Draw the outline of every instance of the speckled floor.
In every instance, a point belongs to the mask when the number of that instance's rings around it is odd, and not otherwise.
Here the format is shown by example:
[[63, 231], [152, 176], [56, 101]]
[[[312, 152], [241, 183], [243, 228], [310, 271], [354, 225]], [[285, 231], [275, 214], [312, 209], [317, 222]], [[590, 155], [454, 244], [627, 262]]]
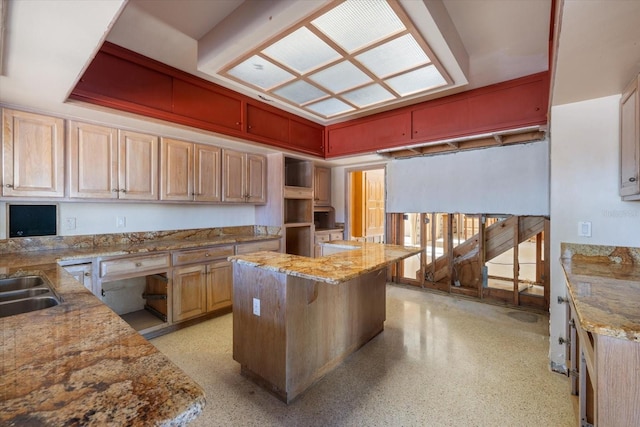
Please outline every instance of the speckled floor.
[[239, 365], [232, 359], [232, 314], [224, 316], [151, 340], [153, 344], [203, 386], [208, 397], [204, 413], [189, 426], [484, 426], [575, 426], [575, 422], [567, 378], [548, 369], [548, 317], [540, 315], [422, 291], [403, 286], [387, 285], [387, 318], [384, 331], [309, 389], [298, 399], [288, 406], [240, 375]]

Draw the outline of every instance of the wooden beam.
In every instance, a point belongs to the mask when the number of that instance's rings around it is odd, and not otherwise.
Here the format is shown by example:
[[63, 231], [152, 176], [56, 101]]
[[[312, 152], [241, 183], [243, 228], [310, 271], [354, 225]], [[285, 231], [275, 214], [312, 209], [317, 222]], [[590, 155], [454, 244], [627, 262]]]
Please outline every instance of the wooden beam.
[[550, 271], [551, 265], [550, 252], [551, 248], [550, 229], [550, 220], [545, 218], [544, 233], [543, 231], [544, 247], [544, 279], [543, 281], [544, 291], [545, 306], [548, 310], [550, 302]]
[[485, 216], [480, 214], [479, 223], [479, 261], [481, 269], [481, 279], [478, 285], [478, 294], [481, 300], [484, 296], [483, 289], [484, 284], [482, 278], [484, 277], [482, 273], [486, 263], [485, 244]]
[[536, 283], [542, 283], [544, 273], [543, 268], [544, 268], [542, 256], [542, 233], [538, 233], [536, 236]]

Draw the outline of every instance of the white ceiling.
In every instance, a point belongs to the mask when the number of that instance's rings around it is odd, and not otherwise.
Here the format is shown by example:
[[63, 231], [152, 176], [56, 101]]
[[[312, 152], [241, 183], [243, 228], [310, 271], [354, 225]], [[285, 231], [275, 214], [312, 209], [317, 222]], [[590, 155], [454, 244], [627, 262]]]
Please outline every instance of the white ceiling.
[[[223, 34], [231, 34], [224, 18], [233, 16], [234, 10], [265, 3], [278, 6], [281, 13], [273, 16], [271, 31], [278, 31], [293, 23], [286, 21], [288, 8], [300, 8], [308, 2], [322, 4], [325, 0], [292, 1], [280, 0], [100, 0], [18, 0], [5, 3], [6, 21], [2, 28], [5, 46], [0, 88], [0, 103], [50, 111], [65, 111], [67, 96], [105, 39], [185, 71], [222, 84], [229, 84], [198, 71], [198, 37], [205, 38], [212, 30], [226, 30]], [[548, 69], [549, 23], [551, 0], [400, 0], [419, 30], [429, 26], [429, 16], [420, 13], [427, 7], [450, 53], [450, 58], [439, 58], [444, 62], [455, 59], [469, 83], [437, 96], [487, 85]], [[562, 22], [552, 96], [555, 105], [620, 93], [624, 85], [640, 68], [640, 0], [559, 0]], [[251, 31], [223, 53], [230, 56], [240, 55], [247, 44], [258, 44], [264, 41]]]

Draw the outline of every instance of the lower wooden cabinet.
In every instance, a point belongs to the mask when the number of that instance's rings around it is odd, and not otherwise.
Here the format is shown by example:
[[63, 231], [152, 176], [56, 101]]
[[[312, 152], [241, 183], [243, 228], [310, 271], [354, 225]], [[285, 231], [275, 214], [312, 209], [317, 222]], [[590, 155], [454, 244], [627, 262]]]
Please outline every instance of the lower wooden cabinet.
[[201, 315], [211, 311], [232, 306], [232, 271], [231, 263], [227, 261], [217, 261], [206, 264], [200, 264], [175, 268], [173, 274], [173, 320], [177, 322]]

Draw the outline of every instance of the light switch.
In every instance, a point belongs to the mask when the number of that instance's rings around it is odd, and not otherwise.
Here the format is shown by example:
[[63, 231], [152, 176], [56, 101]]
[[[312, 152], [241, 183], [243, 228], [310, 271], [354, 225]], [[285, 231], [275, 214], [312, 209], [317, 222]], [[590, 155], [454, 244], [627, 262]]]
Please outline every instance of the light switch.
[[582, 221], [578, 223], [578, 236], [583, 237], [591, 237], [592, 233], [591, 232], [591, 222], [583, 221]]
[[256, 298], [253, 298], [253, 314], [257, 316], [260, 316], [260, 300]]

